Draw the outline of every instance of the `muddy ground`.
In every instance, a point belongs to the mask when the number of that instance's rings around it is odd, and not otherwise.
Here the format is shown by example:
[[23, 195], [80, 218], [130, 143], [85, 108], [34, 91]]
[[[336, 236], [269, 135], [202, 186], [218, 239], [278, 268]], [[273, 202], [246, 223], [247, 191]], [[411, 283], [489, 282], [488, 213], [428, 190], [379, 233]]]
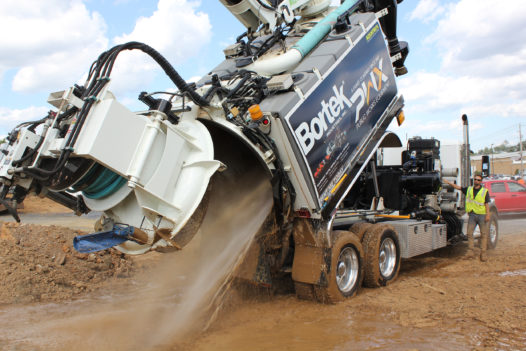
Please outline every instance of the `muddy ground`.
[[[72, 238], [84, 232], [59, 226], [43, 226], [28, 224], [20, 224], [13, 221], [0, 223], [0, 279], [3, 287], [0, 291], [0, 305], [34, 302], [65, 301], [79, 296], [84, 293], [95, 291], [112, 279], [129, 277], [133, 266], [133, 262], [115, 250], [106, 250], [98, 253], [86, 254], [77, 253], [73, 248]], [[19, 213], [42, 213], [47, 214], [65, 212], [69, 209], [52, 202], [35, 196], [24, 202], [24, 207]]]
[[[266, 291], [247, 296], [236, 291], [229, 291], [226, 305], [204, 332], [197, 330], [176, 339], [164, 338], [145, 344], [126, 343], [128, 339], [114, 334], [106, 340], [93, 334], [91, 324], [104, 325], [108, 320], [98, 321], [102, 314], [81, 310], [84, 319], [90, 319], [90, 329], [85, 320], [78, 322], [79, 304], [102, 305], [104, 310], [122, 308], [114, 301], [108, 302], [108, 291], [130, 291], [130, 287], [149, 285], [144, 276], [158, 258], [156, 253], [135, 257], [124, 256], [113, 249], [90, 255], [74, 253], [71, 238], [83, 232], [59, 226], [47, 226], [1, 222], [0, 232], [0, 350], [59, 350], [74, 347], [78, 350], [94, 348], [109, 350], [341, 350], [526, 350], [526, 228], [501, 236], [497, 249], [490, 252], [488, 262], [464, 259], [465, 244], [445, 248], [434, 253], [404, 261], [399, 279], [389, 286], [378, 289], [362, 289], [358, 296], [342, 303], [328, 306], [299, 300], [291, 293], [270, 294]], [[29, 197], [22, 212], [56, 213], [68, 210], [43, 199]], [[157, 328], [154, 316], [143, 329], [150, 333]], [[60, 320], [69, 327], [49, 327], [49, 319]], [[46, 338], [33, 329], [40, 324], [47, 325]]]

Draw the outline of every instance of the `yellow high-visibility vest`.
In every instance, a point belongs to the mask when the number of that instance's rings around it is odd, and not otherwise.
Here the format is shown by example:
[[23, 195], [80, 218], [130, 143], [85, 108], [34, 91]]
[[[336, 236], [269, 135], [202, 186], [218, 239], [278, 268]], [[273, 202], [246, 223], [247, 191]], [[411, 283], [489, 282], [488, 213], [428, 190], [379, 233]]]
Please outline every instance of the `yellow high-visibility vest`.
[[486, 214], [485, 200], [486, 194], [488, 190], [482, 187], [474, 198], [473, 193], [473, 187], [471, 186], [467, 188], [466, 199], [466, 213], [474, 212], [476, 214]]

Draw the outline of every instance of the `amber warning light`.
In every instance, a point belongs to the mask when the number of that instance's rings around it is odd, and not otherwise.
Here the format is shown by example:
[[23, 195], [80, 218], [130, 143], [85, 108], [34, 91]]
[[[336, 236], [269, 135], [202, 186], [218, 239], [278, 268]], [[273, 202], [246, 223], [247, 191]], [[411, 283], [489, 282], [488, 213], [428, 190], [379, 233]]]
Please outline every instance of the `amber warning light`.
[[259, 121], [262, 117], [263, 119], [263, 114], [261, 110], [259, 105], [256, 104], [249, 107], [248, 111], [249, 111], [251, 118], [254, 121]]
[[398, 125], [401, 126], [405, 120], [405, 116], [403, 111], [401, 110], [397, 116], [396, 118], [397, 118]]

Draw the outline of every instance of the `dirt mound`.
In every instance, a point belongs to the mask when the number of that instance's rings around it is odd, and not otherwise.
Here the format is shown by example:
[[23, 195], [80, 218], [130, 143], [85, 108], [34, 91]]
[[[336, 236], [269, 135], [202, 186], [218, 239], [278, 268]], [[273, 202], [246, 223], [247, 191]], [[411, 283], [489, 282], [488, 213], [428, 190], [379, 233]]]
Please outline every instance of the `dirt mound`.
[[133, 269], [133, 262], [124, 255], [112, 249], [90, 254], [83, 254], [76, 252], [73, 248], [72, 241], [75, 236], [85, 233], [58, 226], [21, 225], [11, 222], [3, 222], [0, 226], [0, 280], [3, 286], [0, 290], [0, 304], [5, 304], [47, 301], [61, 301], [75, 298], [87, 292], [97, 290], [111, 280], [128, 277]]

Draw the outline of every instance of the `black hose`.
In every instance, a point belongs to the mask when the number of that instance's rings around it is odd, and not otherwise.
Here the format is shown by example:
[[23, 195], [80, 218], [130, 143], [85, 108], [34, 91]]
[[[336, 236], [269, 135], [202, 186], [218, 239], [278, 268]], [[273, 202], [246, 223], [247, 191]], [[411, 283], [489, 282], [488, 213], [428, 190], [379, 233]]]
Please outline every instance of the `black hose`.
[[25, 161], [31, 158], [41, 146], [44, 140], [44, 138], [45, 137], [41, 136], [36, 146], [29, 152], [25, 155], [19, 159], [12, 162], [12, 164], [15, 168], [16, 167]]
[[275, 8], [262, 2], [261, 0], [257, 0], [258, 3], [263, 7], [269, 10], [274, 11], [275, 11]]
[[240, 35], [236, 38], [236, 43], [240, 43], [242, 38], [248, 35], [248, 32], [246, 31]]
[[23, 167], [23, 171], [27, 174], [38, 180], [43, 181], [48, 180], [50, 176], [51, 176], [58, 172], [64, 166], [68, 159], [72, 151], [73, 150], [63, 150], [60, 157], [57, 162], [55, 167], [51, 170], [47, 170], [38, 168]]
[[239, 91], [239, 90], [246, 82], [250, 77], [250, 74], [242, 78], [238, 84], [228, 93], [226, 97], [227, 99], [232, 97], [233, 95]]
[[60, 115], [59, 116], [57, 120], [61, 120], [66, 119], [70, 117], [80, 110], [76, 107], [72, 107], [68, 109]]
[[271, 36], [270, 36], [260, 45], [255, 54], [253, 54], [256, 58], [258, 57], [264, 53], [271, 47], [272, 47], [279, 38], [277, 38], [273, 35]]
[[[138, 49], [147, 54], [155, 60], [183, 94], [188, 95], [193, 102], [200, 106], [208, 106], [209, 102], [197, 93], [182, 78], [167, 60], [157, 51], [144, 43], [134, 42], [130, 42], [116, 46], [107, 51], [102, 53], [98, 58], [91, 66], [88, 75], [87, 83], [85, 84], [86, 88], [81, 97], [85, 101], [79, 112], [77, 121], [70, 134], [55, 166], [52, 170], [48, 170], [37, 168], [23, 167], [23, 171], [38, 180], [44, 181], [59, 171], [66, 163], [73, 150], [73, 146], [78, 138], [78, 137], [91, 108], [97, 97], [109, 80], [109, 77], [118, 54], [124, 50], [129, 50]], [[69, 115], [68, 110], [64, 113]]]
[[[28, 153], [19, 159], [12, 162], [12, 165], [16, 167], [34, 155], [41, 146], [45, 138], [42, 135], [36, 146]], [[78, 107], [73, 107], [68, 109], [63, 113], [59, 116], [58, 120], [60, 120], [68, 118], [78, 111]], [[40, 124], [45, 122], [51, 116], [48, 116], [40, 120], [29, 123], [33, 125], [27, 129], [33, 131], [36, 126]]]
[[117, 47], [118, 49], [110, 53], [113, 59], [107, 68], [110, 70], [105, 72], [110, 74], [114, 60], [120, 51], [138, 49], [149, 55], [151, 57], [157, 62], [168, 76], [174, 83], [178, 87], [180, 91], [188, 93], [189, 97], [199, 106], [208, 106], [209, 102], [204, 99], [193, 90], [166, 59], [161, 54], [151, 47], [146, 44], [138, 42], [128, 42]]

